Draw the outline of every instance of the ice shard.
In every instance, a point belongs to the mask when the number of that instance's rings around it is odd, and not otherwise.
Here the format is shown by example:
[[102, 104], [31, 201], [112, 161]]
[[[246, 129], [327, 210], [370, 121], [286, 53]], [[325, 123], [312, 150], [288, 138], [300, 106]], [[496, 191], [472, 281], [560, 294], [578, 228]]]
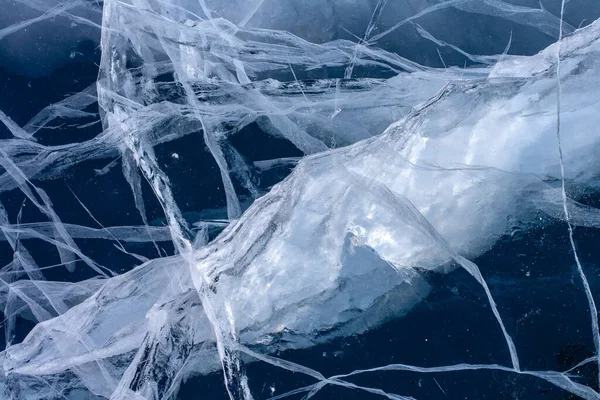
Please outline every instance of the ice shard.
[[[0, 388], [7, 399], [184, 399], [182, 386], [198, 379], [194, 390], [206, 397], [240, 399], [326, 396], [327, 387], [342, 388], [362, 398], [381, 396], [392, 399], [446, 398], [449, 394], [434, 376], [436, 395], [420, 393], [424, 376], [489, 373], [529, 390], [532, 379], [536, 392], [598, 400], [600, 335], [595, 302], [600, 283], [594, 273], [594, 233], [600, 225], [600, 112], [600, 18], [598, 5], [585, 2], [474, 0], [333, 1], [109, 0], [102, 2], [17, 1], [0, 22], [0, 66], [7, 77], [5, 90], [59, 79], [77, 88], [66, 96], [48, 93], [49, 104], [19, 108], [19, 100], [0, 102], [0, 221], [2, 259], [0, 295], [5, 343], [0, 356]], [[368, 358], [349, 360], [323, 372], [311, 352], [405, 322], [420, 307], [449, 309], [464, 324], [480, 324], [484, 333], [468, 344], [489, 343], [489, 353], [444, 358], [442, 365], [400, 353], [375, 366]], [[547, 309], [555, 280], [561, 292], [577, 289], [577, 328], [552, 316], [561, 329], [577, 329], [583, 349], [562, 364], [536, 362], [549, 354], [533, 351], [522, 325]], [[568, 239], [539, 239], [540, 255], [561, 248], [561, 273], [533, 257], [540, 281], [529, 293], [531, 308], [518, 317], [517, 305], [529, 286], [514, 277], [512, 264], [496, 269], [487, 264], [495, 248], [554, 227]], [[10, 50], [32, 40], [27, 30], [55, 27], [47, 51]], [[255, 372], [257, 364], [294, 375], [283, 394], [266, 388], [269, 375]], [[383, 373], [417, 374], [418, 388], [403, 380], [391, 389], [385, 380], [373, 383], [364, 377]], [[87, 56], [96, 68], [92, 83], [69, 75], [74, 61]], [[469, 291], [480, 312], [470, 315], [452, 303]], [[418, 339], [447, 341], [442, 327], [427, 334], [412, 326]], [[455, 297], [442, 297], [439, 280], [449, 276], [461, 282], [450, 290]], [[220, 394], [213, 394], [207, 381], [219, 373]], [[70, 28], [73, 42], [59, 43]], [[27, 64], [36, 57], [45, 67]]]

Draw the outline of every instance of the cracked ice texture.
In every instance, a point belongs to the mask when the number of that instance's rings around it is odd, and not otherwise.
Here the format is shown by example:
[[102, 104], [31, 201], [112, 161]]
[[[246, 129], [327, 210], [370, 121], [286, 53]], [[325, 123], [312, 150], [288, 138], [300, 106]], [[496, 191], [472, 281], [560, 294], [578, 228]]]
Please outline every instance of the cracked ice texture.
[[[46, 109], [22, 127], [1, 113], [0, 118], [14, 136], [1, 145], [2, 191], [21, 190], [45, 220], [31, 223], [14, 222], [2, 208], [2, 232], [14, 251], [14, 261], [5, 272], [2, 300], [7, 316], [22, 315], [38, 323], [21, 343], [8, 342], [2, 357], [4, 391], [15, 398], [76, 398], [86, 392], [113, 399], [157, 399], [174, 397], [184, 376], [223, 370], [226, 388], [232, 398], [252, 398], [243, 364], [255, 359], [314, 377], [318, 383], [302, 390], [312, 393], [327, 384], [357, 388], [396, 399], [405, 397], [351, 384], [342, 377], [327, 379], [318, 372], [269, 355], [281, 350], [305, 348], [338, 337], [356, 335], [403, 315], [430, 292], [422, 271], [446, 272], [461, 266], [482, 286], [503, 336], [512, 364], [442, 366], [431, 369], [400, 365], [383, 366], [381, 370], [445, 371], [479, 369], [496, 369], [538, 377], [583, 398], [598, 398], [596, 391], [557, 371], [521, 371], [518, 352], [479, 267], [469, 260], [483, 253], [510, 229], [505, 218], [510, 214], [524, 226], [534, 222], [539, 211], [564, 219], [560, 181], [597, 188], [599, 135], [600, 22], [579, 29], [564, 25], [565, 38], [532, 56], [509, 55], [505, 42], [494, 56], [471, 54], [459, 48], [477, 67], [430, 68], [399, 56], [392, 36], [406, 24], [435, 45], [446, 48], [449, 42], [416, 25], [422, 18], [449, 11], [504, 19], [558, 38], [560, 18], [545, 10], [495, 1], [409, 2], [402, 7], [384, 0], [370, 7], [358, 3], [242, 2], [108, 1], [103, 4], [100, 74], [96, 85]], [[94, 228], [63, 222], [38, 181], [53, 180], [90, 159], [118, 159], [143, 225]], [[171, 177], [158, 160], [157, 146], [190, 135], [200, 135], [219, 173], [226, 202], [226, 221], [199, 221], [194, 229], [183, 215]], [[269, 135], [287, 140], [305, 155], [287, 178], [270, 188], [260, 188], [255, 178], [257, 171], [231, 144], [230, 139], [253, 122]], [[91, 140], [50, 147], [35, 142], [41, 128], [57, 117], [79, 119], [94, 117], [85, 111], [97, 96], [104, 130]], [[97, 277], [75, 283], [47, 281], [22, 242], [26, 238], [39, 238], [58, 248], [62, 265], [95, 270]], [[85, 254], [74, 239], [108, 239], [142, 264], [121, 275]], [[572, 225], [599, 227], [599, 211], [567, 198]], [[148, 192], [148, 186], [165, 215], [166, 227], [151, 226], [146, 213]], [[561, 82], [561, 136], [565, 176], [561, 172], [556, 140], [557, 77]], [[152, 258], [125, 250], [122, 241], [153, 242], [157, 252]], [[354, 41], [340, 38], [340, 25], [365, 29]], [[228, 224], [212, 242], [205, 234], [210, 224]], [[173, 242], [174, 253], [164, 257], [158, 242]], [[372, 67], [385, 70], [389, 78], [370, 77]], [[115, 168], [113, 161], [95, 173], [100, 177]], [[257, 200], [245, 206], [241, 193]], [[7, 319], [7, 331], [14, 329], [14, 319]]]

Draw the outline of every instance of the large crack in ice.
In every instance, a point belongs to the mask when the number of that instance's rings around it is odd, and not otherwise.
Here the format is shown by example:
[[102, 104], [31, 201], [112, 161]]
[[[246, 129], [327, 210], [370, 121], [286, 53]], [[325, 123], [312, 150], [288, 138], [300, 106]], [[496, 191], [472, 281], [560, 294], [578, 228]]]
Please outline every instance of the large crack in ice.
[[598, 321], [598, 312], [587, 277], [584, 271], [578, 255], [574, 239], [574, 233], [568, 205], [568, 201], [565, 184], [565, 170], [564, 159], [561, 141], [561, 104], [562, 96], [561, 73], [561, 55], [560, 57], [563, 31], [563, 20], [565, 5], [565, 0], [561, 0], [559, 37], [557, 45], [556, 67], [557, 91], [557, 107], [556, 114], [557, 116], [556, 129], [561, 176], [562, 197], [564, 213], [569, 235], [569, 240], [577, 267], [578, 272], [583, 283], [584, 289], [589, 306], [591, 323], [595, 349], [599, 364], [598, 377], [600, 386], [600, 329]]

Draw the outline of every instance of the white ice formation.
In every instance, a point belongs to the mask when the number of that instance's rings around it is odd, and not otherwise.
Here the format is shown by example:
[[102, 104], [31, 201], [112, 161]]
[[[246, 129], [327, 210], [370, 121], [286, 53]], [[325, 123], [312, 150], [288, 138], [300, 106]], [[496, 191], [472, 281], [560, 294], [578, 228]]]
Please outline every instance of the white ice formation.
[[[408, 370], [424, 373], [491, 368], [538, 377], [584, 399], [600, 399], [597, 389], [579, 383], [563, 371], [525, 371], [519, 364], [519, 343], [514, 343], [479, 268], [471, 260], [487, 251], [517, 221], [524, 229], [538, 220], [541, 211], [572, 226], [600, 227], [600, 211], [580, 203], [568, 187], [597, 187], [600, 170], [600, 20], [577, 30], [542, 7], [517, 5], [499, 0], [381, 1], [370, 6], [337, 0], [328, 2], [268, 1], [105, 0], [103, 4], [100, 73], [96, 85], [44, 109], [23, 127], [0, 111], [0, 120], [14, 136], [0, 142], [0, 191], [21, 191], [40, 213], [39, 221], [25, 223], [0, 207], [1, 232], [14, 252], [13, 261], [1, 270], [0, 302], [5, 314], [6, 348], [0, 355], [0, 385], [8, 399], [66, 398], [163, 399], [175, 397], [182, 378], [221, 370], [231, 399], [253, 398], [243, 364], [264, 362], [313, 377], [316, 384], [298, 390], [313, 395], [326, 385], [341, 385], [400, 400], [408, 397], [350, 383], [346, 378], [376, 370]], [[306, 348], [335, 338], [362, 333], [404, 314], [429, 294], [423, 271], [445, 272], [462, 267], [483, 287], [512, 363], [426, 367], [395, 364], [333, 377], [272, 356], [277, 350]], [[139, 226], [84, 225], [64, 222], [41, 184], [61, 177], [93, 160], [109, 160], [94, 173], [99, 179], [120, 164], [143, 223]], [[216, 162], [226, 200], [227, 217], [191, 224], [182, 212], [172, 180], [156, 153], [156, 147], [188, 135], [200, 135], [207, 150], [191, 150]], [[559, 40], [532, 56], [510, 55], [509, 46], [494, 55], [475, 55], [429, 32], [419, 22], [446, 10], [508, 21]], [[431, 68], [400, 56], [394, 49], [395, 32], [406, 25], [438, 48], [451, 48], [471, 61], [471, 67]], [[229, 140], [250, 124], [257, 124], [266, 133], [293, 144], [306, 157], [247, 162]], [[88, 125], [96, 115], [88, 108], [98, 99], [103, 131], [89, 140], [57, 145], [41, 145], [40, 133], [58, 118]], [[62, 266], [91, 270], [95, 277], [75, 282], [50, 281], [25, 246], [32, 239], [46, 242], [58, 250]], [[140, 264], [123, 274], [95, 260], [78, 242], [92, 239], [110, 241]], [[65, 4], [19, 3], [44, 13], [0, 29], [0, 41], [29, 26], [57, 15], [94, 27], [94, 18], [71, 13]], [[295, 164], [292, 174], [263, 193], [256, 185], [257, 170]], [[149, 224], [146, 207], [151, 192], [164, 212], [166, 227]], [[12, 343], [17, 316], [33, 321], [36, 325], [22, 342]], [[594, 344], [599, 341], [594, 301], [583, 267], [579, 267], [590, 305]], [[130, 242], [153, 243], [157, 250], [153, 257], [125, 249]], [[367, 29], [353, 40], [339, 38], [340, 27], [354, 24]], [[227, 226], [213, 241], [207, 235], [209, 226]], [[172, 241], [175, 253], [165, 256], [159, 243]], [[73, 204], [93, 214], [77, 196]], [[374, 70], [383, 71], [388, 77], [372, 77]], [[352, 19], [365, 13], [366, 23]], [[598, 362], [593, 354], [585, 362]]]

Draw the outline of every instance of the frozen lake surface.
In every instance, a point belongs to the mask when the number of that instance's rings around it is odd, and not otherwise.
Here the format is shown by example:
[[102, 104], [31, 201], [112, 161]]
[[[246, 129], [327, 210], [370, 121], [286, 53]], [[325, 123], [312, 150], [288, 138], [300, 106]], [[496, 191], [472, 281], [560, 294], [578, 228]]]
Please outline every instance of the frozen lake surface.
[[600, 289], [600, 130], [600, 3], [592, 1], [462, 0], [301, 1], [297, 0], [107, 0], [103, 1], [17, 0], [6, 3], [0, 19], [0, 304], [2, 313], [0, 397], [16, 399], [362, 399], [598, 399], [600, 336], [596, 303]]

